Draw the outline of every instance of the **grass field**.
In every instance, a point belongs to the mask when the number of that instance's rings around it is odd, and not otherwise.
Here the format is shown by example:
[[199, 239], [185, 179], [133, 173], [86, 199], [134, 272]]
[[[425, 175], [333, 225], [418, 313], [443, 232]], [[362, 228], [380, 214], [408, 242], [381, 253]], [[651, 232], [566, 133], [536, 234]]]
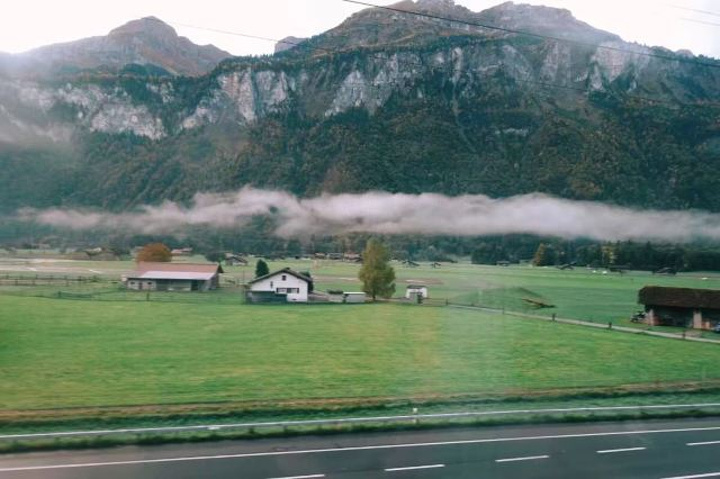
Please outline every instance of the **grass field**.
[[[541, 314], [606, 323], [610, 321], [616, 324], [635, 326], [629, 320], [632, 313], [643, 307], [637, 304], [638, 290], [647, 285], [720, 289], [720, 276], [716, 273], [690, 273], [673, 276], [657, 276], [647, 272], [632, 271], [622, 275], [580, 268], [569, 271], [562, 271], [554, 267], [538, 268], [527, 266], [498, 267], [459, 263], [434, 269], [426, 263], [417, 268], [410, 268], [395, 264], [398, 280], [396, 294], [402, 295], [407, 284], [420, 282], [428, 285], [431, 297], [439, 299], [446, 299], [453, 304], [473, 304], [524, 312], [535, 312]], [[356, 280], [358, 265], [326, 261], [322, 262], [294, 261], [271, 263], [271, 269], [287, 266], [309, 269], [320, 278], [319, 289], [338, 288], [347, 290], [361, 287]], [[541, 301], [556, 306], [550, 309], [535, 310], [526, 302], [526, 298]], [[243, 268], [228, 268], [230, 275], [240, 275]]]
[[[538, 311], [542, 314], [600, 322], [630, 325], [629, 318], [641, 306], [637, 304], [637, 291], [647, 285], [720, 289], [720, 276], [716, 273], [690, 273], [669, 277], [634, 271], [622, 275], [580, 268], [570, 271], [562, 271], [553, 267], [539, 268], [524, 266], [501, 267], [473, 265], [466, 263], [446, 264], [436, 270], [426, 263], [412, 269], [395, 262], [397, 277], [397, 295], [403, 295], [407, 284], [422, 282], [428, 285], [431, 297], [459, 304], [474, 304], [525, 312], [533, 310], [523, 299], [534, 299], [554, 305], [555, 308]], [[357, 279], [359, 265], [334, 261], [269, 261], [271, 271], [288, 266], [303, 271], [309, 270], [316, 278], [317, 290], [322, 291], [329, 289], [360, 290], [360, 284]], [[133, 262], [102, 262], [86, 261], [58, 262], [48, 259], [40, 263], [17, 267], [13, 274], [32, 275], [63, 275], [98, 276], [118, 281], [122, 273], [134, 269]], [[254, 264], [244, 267], [226, 267], [226, 279], [240, 282], [253, 278]], [[54, 292], [67, 287], [59, 286], [36, 290]], [[205, 261], [203, 257], [181, 258], [181, 261]], [[9, 258], [0, 258], [0, 276], [2, 276], [2, 261]], [[9, 289], [0, 287], [0, 293]], [[92, 284], [83, 287], [93, 289]], [[107, 285], [97, 285], [103, 289]], [[29, 295], [33, 290], [25, 290]]]
[[477, 395], [502, 392], [525, 393], [541, 390], [665, 381], [694, 381], [720, 378], [720, 348], [713, 344], [696, 344], [453, 309], [390, 304], [365, 305], [267, 306], [174, 303], [54, 300], [0, 295], [0, 408], [7, 410], [89, 406], [190, 403], [214, 401], [279, 401], [311, 399]]

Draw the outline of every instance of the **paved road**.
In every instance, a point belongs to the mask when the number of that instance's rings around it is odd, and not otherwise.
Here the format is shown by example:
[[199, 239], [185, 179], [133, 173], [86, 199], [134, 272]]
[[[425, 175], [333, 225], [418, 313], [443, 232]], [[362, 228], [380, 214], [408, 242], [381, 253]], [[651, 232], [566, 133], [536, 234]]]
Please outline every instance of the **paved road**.
[[720, 476], [720, 419], [689, 420], [572, 425], [440, 430], [386, 434], [369, 434], [147, 447], [129, 447], [96, 451], [41, 453], [0, 456], [0, 478], [14, 479], [47, 478], [59, 479], [72, 478], [228, 478], [239, 479], [382, 478], [386, 479], [423, 478], [590, 478], [597, 477], [618, 478], [693, 479]]

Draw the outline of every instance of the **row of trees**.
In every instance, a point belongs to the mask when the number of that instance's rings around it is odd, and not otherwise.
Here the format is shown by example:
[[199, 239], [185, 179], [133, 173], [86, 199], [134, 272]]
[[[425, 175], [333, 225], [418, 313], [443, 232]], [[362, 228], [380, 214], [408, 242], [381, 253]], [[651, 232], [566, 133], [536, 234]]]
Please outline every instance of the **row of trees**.
[[532, 263], [538, 266], [559, 265], [571, 263], [607, 268], [618, 267], [624, 267], [641, 270], [654, 271], [664, 268], [671, 268], [678, 271], [704, 270], [713, 271], [720, 270], [720, 251], [676, 245], [655, 245], [648, 243], [623, 242], [599, 244], [575, 245], [566, 245], [555, 243], [541, 242], [533, 255]]

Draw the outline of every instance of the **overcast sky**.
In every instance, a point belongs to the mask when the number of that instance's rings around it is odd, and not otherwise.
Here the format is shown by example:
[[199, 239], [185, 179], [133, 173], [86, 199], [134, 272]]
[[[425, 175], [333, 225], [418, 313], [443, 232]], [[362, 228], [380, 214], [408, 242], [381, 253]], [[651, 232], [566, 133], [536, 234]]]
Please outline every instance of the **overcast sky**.
[[[335, 26], [361, 7], [338, 0], [270, 0], [250, 1], [204, 0], [200, 2], [187, 2], [176, 0], [125, 0], [114, 2], [95, 0], [7, 0], [0, 16], [0, 51], [16, 53], [44, 45], [104, 34], [129, 20], [152, 15], [172, 24], [179, 33], [200, 44], [211, 43], [236, 55], [271, 53], [274, 46], [272, 42], [255, 40], [188, 27], [184, 25], [276, 38], [292, 35], [301, 37], [315, 35]], [[624, 39], [650, 45], [661, 45], [675, 50], [688, 49], [695, 53], [720, 58], [720, 0], [527, 0], [521, 3], [541, 4], [569, 9], [580, 19], [596, 27], [621, 35]], [[496, 0], [459, 0], [455, 1], [477, 12], [502, 2]], [[717, 13], [715, 15], [679, 9], [671, 5]], [[379, 0], [375, 4], [390, 5], [395, 1]]]

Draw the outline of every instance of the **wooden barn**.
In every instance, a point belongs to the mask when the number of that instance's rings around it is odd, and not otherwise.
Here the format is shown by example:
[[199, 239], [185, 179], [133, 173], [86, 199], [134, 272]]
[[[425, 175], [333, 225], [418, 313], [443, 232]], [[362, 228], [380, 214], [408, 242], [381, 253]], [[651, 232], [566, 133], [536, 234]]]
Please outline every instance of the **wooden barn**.
[[681, 288], [646, 286], [639, 291], [638, 302], [644, 305], [647, 314], [646, 321], [650, 325], [685, 327], [704, 330], [712, 330], [720, 321], [720, 290]]
[[128, 289], [135, 290], [160, 291], [207, 291], [219, 288], [219, 275], [224, 273], [221, 266], [217, 264], [166, 263], [138, 262], [136, 270], [124, 279], [125, 284]]

